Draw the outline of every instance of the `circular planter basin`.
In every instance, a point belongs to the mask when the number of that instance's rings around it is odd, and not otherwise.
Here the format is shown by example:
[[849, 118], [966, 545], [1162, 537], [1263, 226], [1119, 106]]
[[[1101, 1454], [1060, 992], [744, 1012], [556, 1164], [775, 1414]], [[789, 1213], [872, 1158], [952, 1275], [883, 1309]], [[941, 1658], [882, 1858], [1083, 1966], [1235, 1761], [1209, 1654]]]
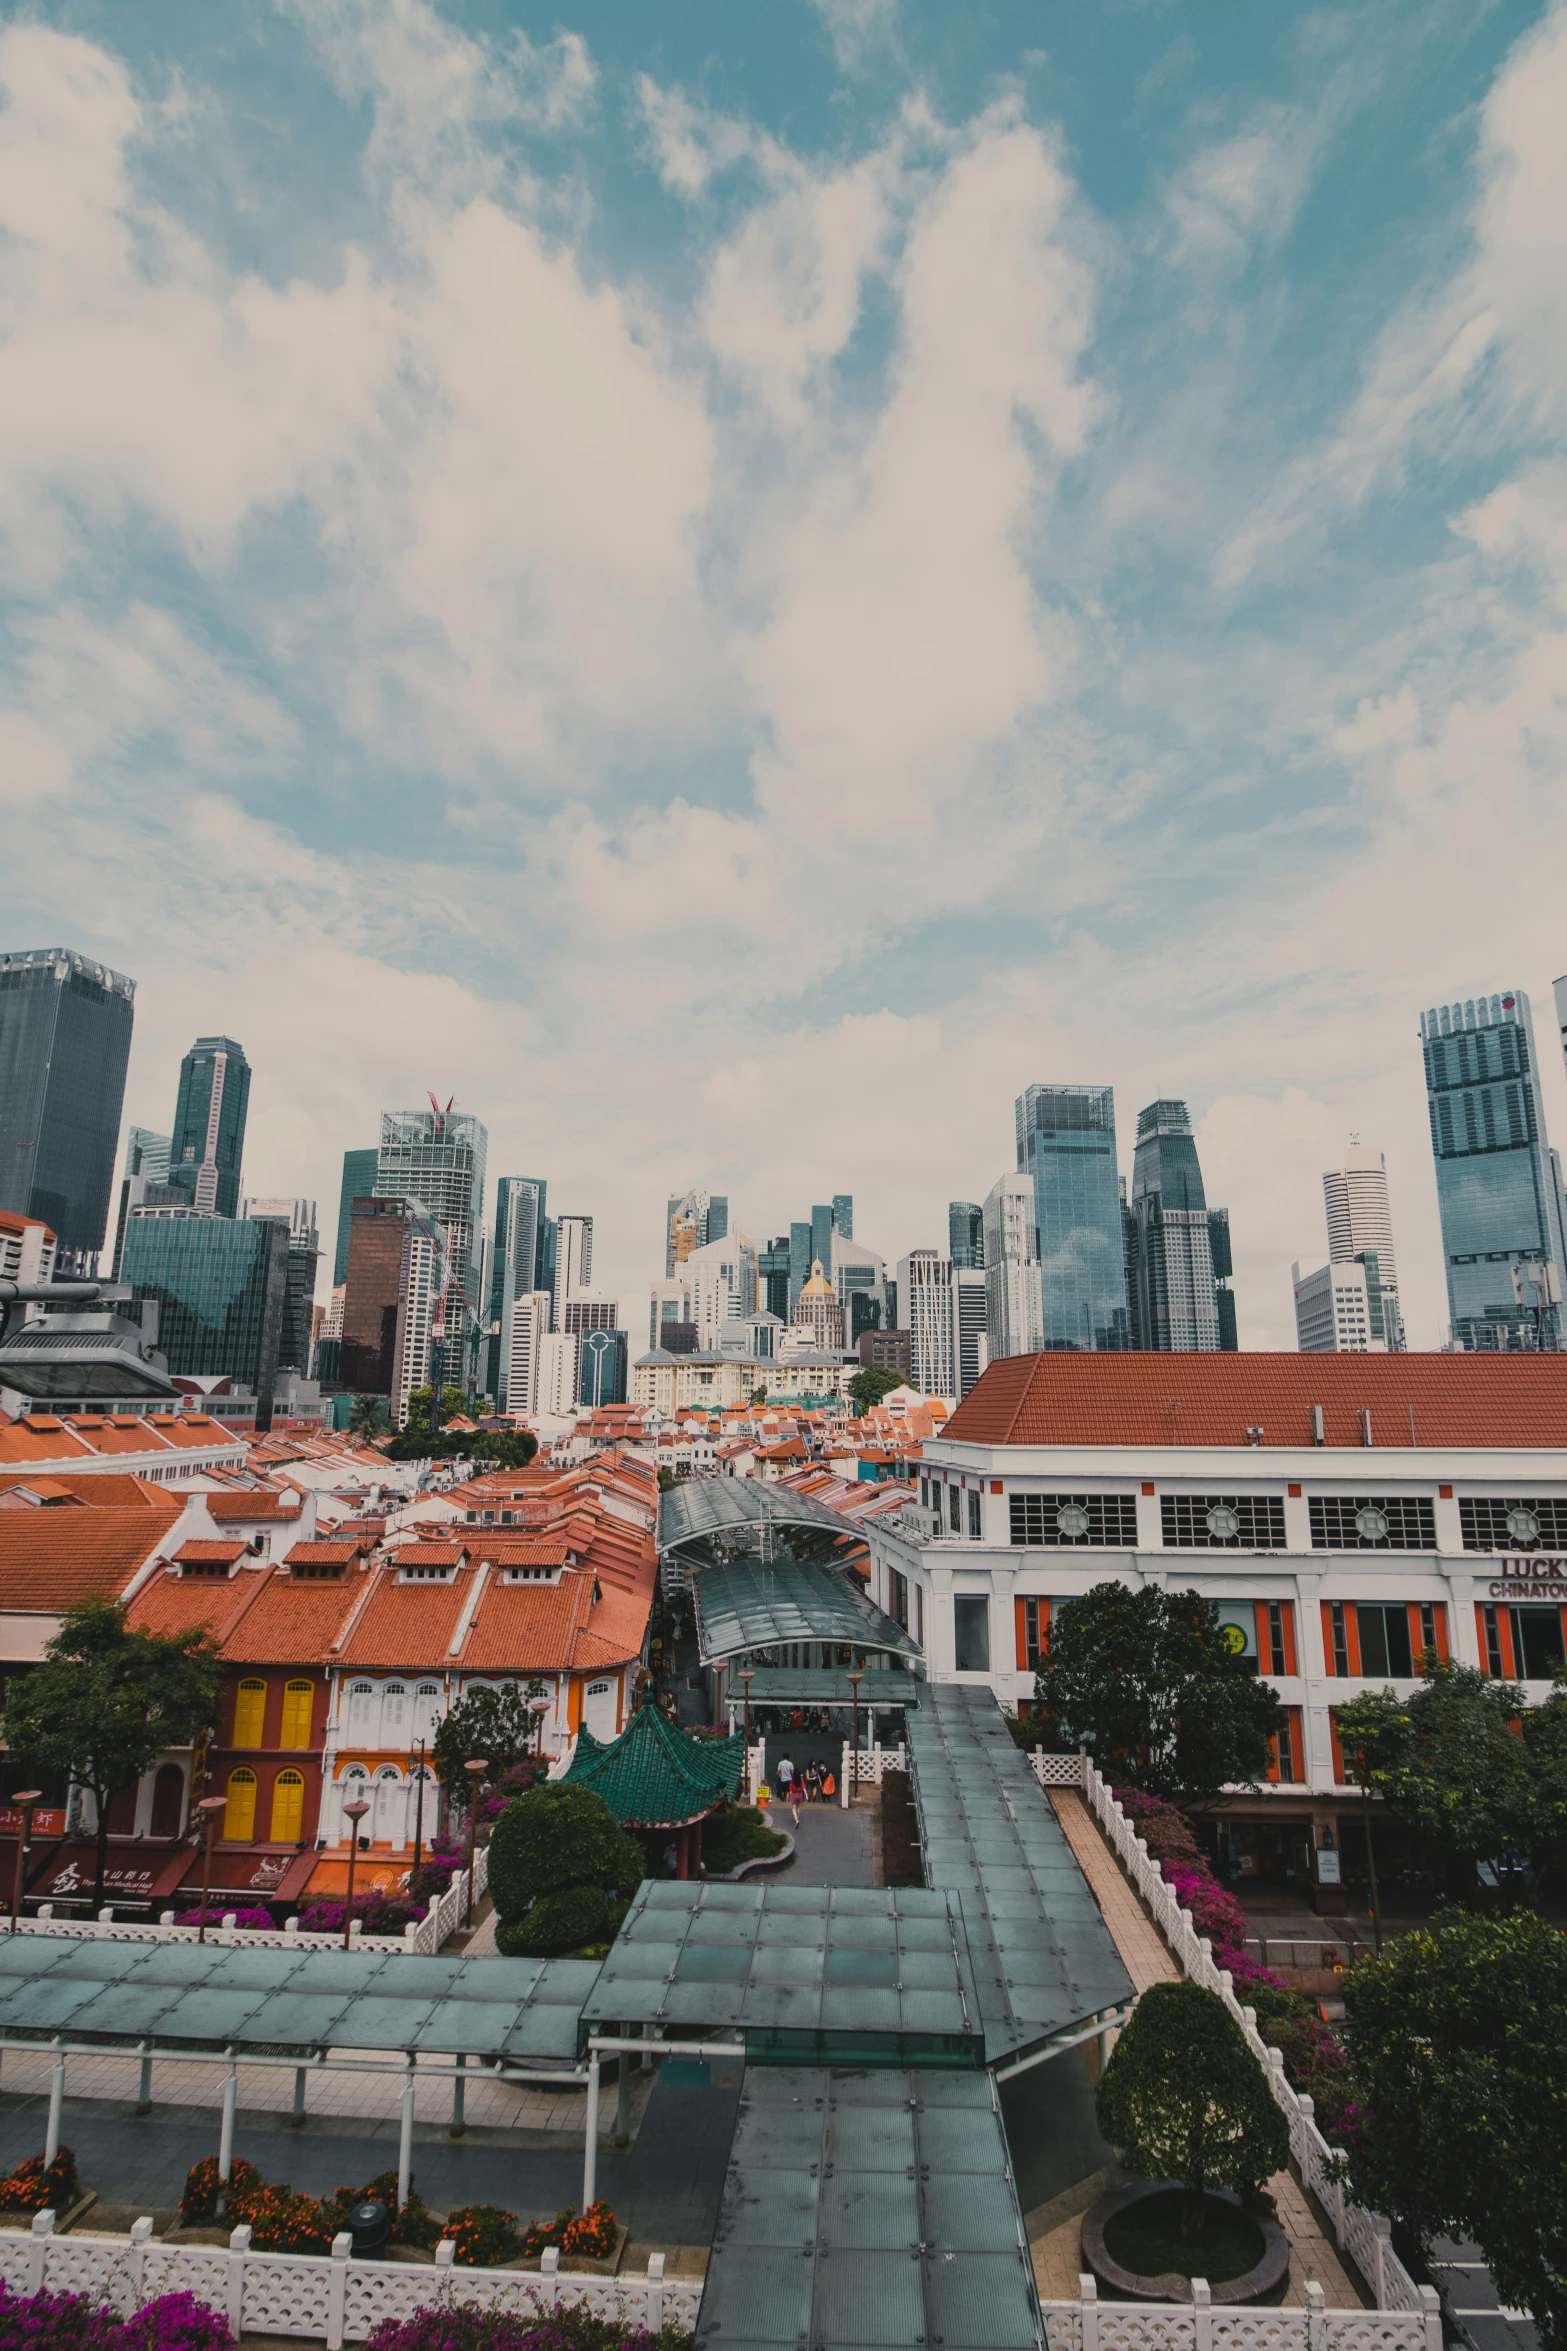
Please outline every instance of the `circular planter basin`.
[[[1125, 2269], [1109, 2255], [1105, 2240], [1105, 2226], [1137, 2203], [1184, 2191], [1178, 2182], [1150, 2181], [1133, 2183], [1102, 2198], [1082, 2217], [1080, 2264], [1113, 2299], [1159, 2303], [1189, 2303], [1192, 2299], [1191, 2281], [1177, 2272], [1148, 2275]], [[1227, 2282], [1210, 2284], [1213, 2305], [1279, 2304], [1288, 2285], [1290, 2249], [1287, 2237], [1276, 2221], [1256, 2214], [1246, 2214], [1265, 2240], [1262, 2258], [1253, 2268]], [[1240, 2198], [1226, 2191], [1208, 2190], [1208, 2200], [1244, 2212]]]

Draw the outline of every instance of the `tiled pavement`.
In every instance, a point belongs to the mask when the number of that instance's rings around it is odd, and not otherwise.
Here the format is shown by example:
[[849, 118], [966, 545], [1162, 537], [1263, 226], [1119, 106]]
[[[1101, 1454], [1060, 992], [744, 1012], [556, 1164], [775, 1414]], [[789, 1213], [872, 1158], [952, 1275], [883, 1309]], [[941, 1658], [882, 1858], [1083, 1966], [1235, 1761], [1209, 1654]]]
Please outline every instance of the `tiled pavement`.
[[[1066, 1835], [1101, 1908], [1137, 1992], [1179, 1973], [1176, 1965], [1080, 1796], [1071, 1790], [1051, 1790], [1050, 1796]], [[1367, 2302], [1330, 2239], [1325, 2236], [1308, 2197], [1287, 2169], [1266, 2183], [1292, 2248], [1291, 2275], [1285, 2303], [1301, 2307], [1307, 2281], [1320, 2282], [1329, 2308], [1354, 2309]], [[1058, 2217], [1046, 2208], [1046, 2231], [1029, 2241], [1042, 2299], [1075, 2299], [1078, 2291], [1080, 2211], [1095, 2199], [1088, 2197], [1078, 2212]], [[1097, 2056], [1086, 2057], [1091, 2072], [1097, 2070]]]

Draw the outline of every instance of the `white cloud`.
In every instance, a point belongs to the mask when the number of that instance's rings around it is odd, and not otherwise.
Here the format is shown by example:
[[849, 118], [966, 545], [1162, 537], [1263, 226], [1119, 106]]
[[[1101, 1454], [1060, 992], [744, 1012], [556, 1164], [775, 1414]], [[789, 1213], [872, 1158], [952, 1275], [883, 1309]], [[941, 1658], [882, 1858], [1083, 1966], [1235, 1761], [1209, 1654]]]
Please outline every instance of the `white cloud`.
[[869, 52], [884, 48], [895, 32], [899, 0], [815, 0], [840, 67], [850, 69], [861, 65]]

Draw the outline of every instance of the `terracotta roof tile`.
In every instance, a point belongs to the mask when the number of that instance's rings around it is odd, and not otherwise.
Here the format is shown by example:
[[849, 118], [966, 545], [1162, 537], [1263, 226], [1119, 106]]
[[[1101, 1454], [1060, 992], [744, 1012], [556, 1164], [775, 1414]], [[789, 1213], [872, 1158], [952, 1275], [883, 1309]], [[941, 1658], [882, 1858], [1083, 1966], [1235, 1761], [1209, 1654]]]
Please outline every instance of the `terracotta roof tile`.
[[187, 1579], [164, 1571], [153, 1576], [134, 1600], [127, 1613], [127, 1624], [140, 1631], [169, 1635], [205, 1628], [220, 1645], [264, 1591], [266, 1577], [258, 1571], [227, 1579]]
[[1004, 1359], [990, 1366], [944, 1426], [943, 1439], [987, 1445], [1186, 1447], [1241, 1447], [1249, 1427], [1261, 1428], [1263, 1449], [1312, 1445], [1312, 1407], [1321, 1406], [1327, 1447], [1362, 1447], [1362, 1410], [1370, 1413], [1373, 1444], [1396, 1448], [1559, 1448], [1567, 1445], [1567, 1355], [1394, 1354], [1112, 1354], [1054, 1352]]
[[300, 1506], [298, 1496], [286, 1497], [275, 1490], [258, 1490], [251, 1492], [224, 1493], [215, 1491], [207, 1497], [207, 1509], [214, 1520], [267, 1521], [292, 1518], [298, 1515]]
[[116, 1597], [155, 1553], [180, 1514], [180, 1505], [170, 1496], [163, 1515], [144, 1505], [132, 1509], [8, 1511], [0, 1513], [0, 1608], [53, 1614], [93, 1596]]
[[176, 1563], [183, 1565], [215, 1565], [232, 1566], [245, 1557], [252, 1556], [248, 1543], [236, 1540], [209, 1540], [193, 1539], [184, 1543], [173, 1556]]
[[417, 1553], [417, 1564], [423, 1567], [438, 1566], [460, 1566], [468, 1554], [469, 1546], [462, 1541], [421, 1539], [416, 1543], [401, 1545], [395, 1556], [400, 1559], [406, 1553]]
[[284, 1567], [275, 1567], [255, 1577], [262, 1588], [221, 1646], [226, 1661], [244, 1664], [308, 1665], [325, 1661], [365, 1591], [363, 1578], [351, 1572], [340, 1581], [296, 1581]]
[[471, 1595], [477, 1567], [459, 1567], [452, 1584], [400, 1584], [391, 1569], [377, 1569], [372, 1593], [341, 1653], [344, 1664], [431, 1670], [465, 1660], [452, 1658], [450, 1645]]
[[166, 1511], [171, 1499], [168, 1489], [134, 1473], [127, 1472], [52, 1470], [46, 1479], [11, 1470], [0, 1475], [0, 1493], [23, 1488], [40, 1493], [46, 1486], [53, 1495], [66, 1495], [84, 1505], [98, 1508], [152, 1506]]

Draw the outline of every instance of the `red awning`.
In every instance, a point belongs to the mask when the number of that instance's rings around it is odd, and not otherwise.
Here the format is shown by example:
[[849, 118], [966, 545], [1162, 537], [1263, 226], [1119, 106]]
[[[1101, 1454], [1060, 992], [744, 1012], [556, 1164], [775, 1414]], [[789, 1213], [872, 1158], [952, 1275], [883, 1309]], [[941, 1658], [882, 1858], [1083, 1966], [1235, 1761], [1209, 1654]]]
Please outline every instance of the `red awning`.
[[[246, 1893], [268, 1903], [295, 1901], [308, 1882], [318, 1859], [315, 1851], [253, 1849], [213, 1851], [210, 1876], [210, 1896], [215, 1899], [219, 1894]], [[201, 1892], [202, 1869], [199, 1848], [190, 1853], [180, 1885], [182, 1899], [198, 1903]]]
[[[356, 1895], [378, 1889], [385, 1891], [400, 1889], [408, 1876], [411, 1865], [411, 1854], [408, 1859], [389, 1862], [360, 1855], [355, 1867], [354, 1886]], [[310, 1856], [316, 1864], [308, 1887], [313, 1898], [346, 1897], [348, 1882], [348, 1860], [345, 1853], [341, 1858]]]
[[[106, 1904], [139, 1903], [156, 1904], [171, 1895], [186, 1873], [197, 1849], [189, 1845], [147, 1847], [109, 1844], [103, 1899]], [[42, 1880], [30, 1888], [28, 1898], [69, 1899], [90, 1903], [95, 1885], [96, 1853], [93, 1843], [73, 1840], [54, 1858]]]

